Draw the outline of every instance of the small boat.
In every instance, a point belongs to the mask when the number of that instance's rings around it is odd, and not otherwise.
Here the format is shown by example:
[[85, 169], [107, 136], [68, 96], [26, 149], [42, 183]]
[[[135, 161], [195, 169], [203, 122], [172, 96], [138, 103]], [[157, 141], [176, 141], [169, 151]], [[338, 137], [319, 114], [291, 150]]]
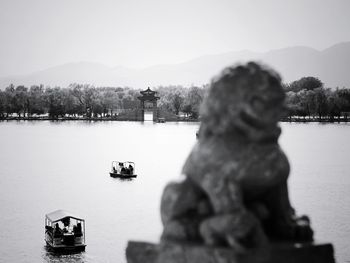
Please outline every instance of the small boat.
[[159, 123], [165, 123], [165, 121], [166, 123], [165, 118], [158, 118], [157, 121]]
[[110, 176], [116, 178], [136, 178], [137, 176], [137, 174], [135, 172], [135, 163], [133, 162], [128, 161], [126, 162], [113, 161], [110, 173]]
[[63, 210], [57, 210], [45, 215], [45, 239], [47, 246], [55, 252], [63, 252], [80, 251], [84, 251], [86, 246], [85, 241], [85, 220], [67, 211]]

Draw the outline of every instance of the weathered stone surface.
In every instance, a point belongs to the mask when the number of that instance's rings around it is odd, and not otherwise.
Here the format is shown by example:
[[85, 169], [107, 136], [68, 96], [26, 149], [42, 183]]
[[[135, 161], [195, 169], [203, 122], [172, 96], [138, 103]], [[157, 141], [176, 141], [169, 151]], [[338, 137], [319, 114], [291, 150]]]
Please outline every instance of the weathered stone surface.
[[154, 244], [143, 242], [129, 242], [127, 247], [126, 250], [126, 258], [128, 263], [135, 263], [139, 262], [150, 263], [154, 263], [157, 261], [159, 252], [159, 246], [158, 246]]
[[[262, 250], [268, 244], [268, 237], [282, 240], [311, 241], [313, 234], [307, 217], [297, 218], [288, 198], [287, 180], [289, 172], [289, 162], [277, 143], [280, 132], [278, 121], [284, 109], [284, 93], [279, 76], [275, 73], [254, 63], [248, 63], [247, 65], [229, 68], [213, 81], [201, 112], [202, 119], [199, 137], [183, 168], [183, 172], [186, 176], [184, 182], [169, 184], [164, 191], [161, 207], [161, 212], [164, 229], [162, 240], [198, 241], [208, 245], [229, 246], [238, 253], [250, 253]], [[200, 213], [199, 204], [206, 208], [204, 213]]]
[[235, 251], [230, 248], [220, 247], [211, 247], [185, 243], [181, 244], [177, 243], [168, 243], [159, 245], [139, 242], [129, 242], [126, 252], [128, 263], [214, 263], [250, 263], [254, 262], [265, 263], [334, 263], [333, 248], [331, 244], [324, 244], [306, 243], [302, 244], [288, 243], [271, 244], [271, 256], [260, 256], [256, 254], [238, 255]]

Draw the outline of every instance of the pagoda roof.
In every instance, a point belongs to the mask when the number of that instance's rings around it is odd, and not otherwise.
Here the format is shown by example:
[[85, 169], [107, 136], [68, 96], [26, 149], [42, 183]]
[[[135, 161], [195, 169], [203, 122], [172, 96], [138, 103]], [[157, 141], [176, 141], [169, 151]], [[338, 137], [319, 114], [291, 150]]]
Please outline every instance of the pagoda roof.
[[157, 92], [150, 89], [150, 88], [149, 86], [146, 90], [142, 91], [139, 92], [143, 95], [137, 98], [141, 100], [152, 100], [156, 99], [156, 100], [160, 98], [160, 97], [154, 95], [157, 93]]
[[156, 92], [151, 90], [149, 86], [146, 90], [142, 91], [139, 92], [143, 95], [149, 95], [157, 93]]

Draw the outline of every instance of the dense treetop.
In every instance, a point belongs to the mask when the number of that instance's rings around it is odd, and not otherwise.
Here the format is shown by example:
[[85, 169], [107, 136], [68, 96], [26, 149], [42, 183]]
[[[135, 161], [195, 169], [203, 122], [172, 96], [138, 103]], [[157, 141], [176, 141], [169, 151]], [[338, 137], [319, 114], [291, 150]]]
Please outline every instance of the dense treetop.
[[[91, 85], [71, 84], [68, 88], [52, 87], [45, 87], [42, 85], [34, 85], [30, 87], [9, 85], [4, 91], [0, 91], [0, 117], [5, 118], [17, 113], [17, 116], [24, 117], [36, 116], [46, 114], [53, 118], [69, 116], [100, 117], [106, 118], [116, 116], [126, 111], [139, 109], [140, 105], [138, 98], [140, 91], [127, 87], [96, 87]], [[308, 76], [284, 85], [286, 92], [286, 102], [288, 109], [287, 116], [316, 117], [316, 118], [340, 116], [349, 114], [350, 110], [350, 90], [346, 88], [325, 88], [321, 80], [314, 77]], [[155, 90], [160, 98], [158, 104], [159, 109], [177, 115], [181, 113], [187, 118], [194, 119], [198, 119], [199, 115], [199, 109], [207, 90], [207, 86], [198, 87], [194, 86], [190, 87], [176, 86], [162, 86], [151, 89]]]
[[[47, 87], [34, 85], [30, 87], [9, 85], [4, 91], [0, 91], [0, 117], [7, 117], [16, 114], [20, 117], [36, 116], [46, 114], [53, 118], [68, 116], [103, 117], [111, 117], [129, 110], [138, 109], [140, 106], [139, 96], [141, 96], [140, 91], [126, 87], [125, 88], [115, 87], [95, 87], [91, 85], [72, 84], [67, 88], [53, 87]], [[204, 96], [205, 87], [195, 87], [185, 88], [181, 86], [168, 86], [155, 88], [160, 98], [158, 105], [159, 108], [173, 113], [177, 115], [182, 111], [187, 117], [194, 118], [198, 118], [199, 107]]]
[[350, 90], [346, 88], [325, 88], [322, 82], [318, 79], [314, 77], [304, 77], [287, 85], [286, 83], [285, 87], [287, 94], [286, 103], [289, 109], [288, 116], [317, 117], [320, 119], [323, 117], [328, 117], [332, 118], [335, 116], [350, 115]]

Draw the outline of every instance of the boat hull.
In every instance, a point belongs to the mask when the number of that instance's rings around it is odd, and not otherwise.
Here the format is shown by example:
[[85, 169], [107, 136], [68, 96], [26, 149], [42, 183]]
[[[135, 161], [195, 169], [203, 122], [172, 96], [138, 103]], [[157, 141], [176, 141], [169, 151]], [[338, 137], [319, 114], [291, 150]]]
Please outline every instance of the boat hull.
[[138, 176], [135, 174], [131, 174], [133, 175], [129, 174], [122, 174], [114, 173], [110, 172], [110, 176], [114, 178], [135, 178]]
[[85, 249], [86, 245], [82, 244], [70, 246], [64, 245], [57, 246], [53, 246], [51, 243], [46, 241], [46, 242], [48, 249], [54, 252], [78, 252], [85, 251]]

